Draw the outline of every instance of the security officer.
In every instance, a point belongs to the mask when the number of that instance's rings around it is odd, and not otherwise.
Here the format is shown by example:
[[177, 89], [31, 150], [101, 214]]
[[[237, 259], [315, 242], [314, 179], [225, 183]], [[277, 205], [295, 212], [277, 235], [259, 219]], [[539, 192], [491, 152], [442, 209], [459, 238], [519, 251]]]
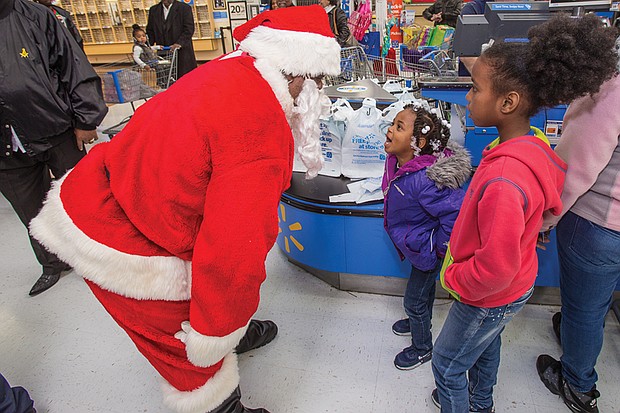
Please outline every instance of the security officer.
[[[78, 45], [48, 8], [27, 0], [0, 0], [0, 101], [0, 191], [11, 204], [25, 227], [37, 214], [51, 183], [51, 177], [60, 178], [85, 155], [84, 143], [91, 143], [97, 139], [96, 128], [108, 111], [102, 97], [100, 80]], [[58, 281], [62, 272], [71, 269], [57, 257], [46, 250], [31, 236], [30, 241], [38, 261], [43, 266], [43, 273], [30, 291], [30, 295], [35, 295], [48, 289]]]

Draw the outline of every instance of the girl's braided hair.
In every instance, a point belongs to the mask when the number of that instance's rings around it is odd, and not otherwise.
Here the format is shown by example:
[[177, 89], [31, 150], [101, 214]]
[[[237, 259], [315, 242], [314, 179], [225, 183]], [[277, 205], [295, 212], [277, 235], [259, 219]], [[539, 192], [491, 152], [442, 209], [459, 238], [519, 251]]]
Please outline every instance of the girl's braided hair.
[[514, 90], [523, 95], [528, 105], [528, 115], [533, 116], [542, 108], [566, 104], [579, 97], [598, 92], [602, 83], [615, 75], [618, 58], [614, 45], [618, 33], [615, 28], [605, 27], [597, 16], [591, 14], [575, 19], [564, 12], [541, 24], [533, 27], [528, 32], [529, 43], [497, 43], [485, 51], [480, 58], [492, 68], [492, 84], [495, 92], [501, 94]]
[[416, 116], [413, 127], [413, 133], [411, 146], [415, 150], [417, 147], [417, 141], [420, 137], [424, 137], [427, 143], [425, 147], [419, 151], [419, 155], [432, 154], [438, 156], [445, 148], [450, 137], [450, 125], [444, 120], [439, 118], [436, 113], [436, 109], [432, 109], [428, 111], [420, 105], [413, 104], [409, 104], [403, 107], [413, 112]]

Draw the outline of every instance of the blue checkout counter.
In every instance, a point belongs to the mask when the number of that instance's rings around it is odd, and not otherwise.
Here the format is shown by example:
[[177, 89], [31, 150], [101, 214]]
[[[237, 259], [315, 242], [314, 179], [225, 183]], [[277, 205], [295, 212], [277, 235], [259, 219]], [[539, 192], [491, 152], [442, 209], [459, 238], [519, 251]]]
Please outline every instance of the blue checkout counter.
[[[334, 204], [329, 202], [329, 196], [348, 192], [346, 185], [351, 181], [345, 177], [336, 178], [320, 176], [312, 180], [306, 180], [303, 173], [294, 172], [291, 187], [283, 194], [279, 207], [279, 234], [276, 243], [290, 261], [334, 286], [343, 290], [399, 295], [404, 293], [406, 281], [411, 270], [408, 261], [401, 261], [383, 226], [383, 202], [360, 204], [342, 203]], [[539, 250], [539, 273], [536, 286], [559, 286], [559, 266], [555, 244], [555, 235], [553, 231], [546, 251]], [[469, 120], [465, 144], [472, 154], [474, 166], [479, 163], [482, 149], [498, 135], [492, 128], [476, 128]], [[466, 106], [465, 96], [470, 85], [462, 84], [458, 87], [424, 88], [421, 93], [425, 97]], [[548, 119], [554, 122], [561, 121], [564, 113], [564, 107], [538, 114], [532, 123], [544, 131]]]

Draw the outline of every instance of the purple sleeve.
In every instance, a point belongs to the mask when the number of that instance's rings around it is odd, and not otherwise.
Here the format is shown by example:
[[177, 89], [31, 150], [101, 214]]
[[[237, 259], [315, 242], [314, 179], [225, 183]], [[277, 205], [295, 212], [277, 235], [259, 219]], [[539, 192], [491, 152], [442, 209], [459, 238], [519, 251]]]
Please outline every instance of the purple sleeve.
[[437, 255], [443, 257], [446, 251], [448, 242], [456, 219], [458, 215], [465, 193], [463, 189], [451, 189], [447, 188], [439, 189], [433, 184], [424, 189], [420, 194], [420, 203], [427, 213], [438, 220], [439, 224], [438, 228], [434, 236], [434, 244]]

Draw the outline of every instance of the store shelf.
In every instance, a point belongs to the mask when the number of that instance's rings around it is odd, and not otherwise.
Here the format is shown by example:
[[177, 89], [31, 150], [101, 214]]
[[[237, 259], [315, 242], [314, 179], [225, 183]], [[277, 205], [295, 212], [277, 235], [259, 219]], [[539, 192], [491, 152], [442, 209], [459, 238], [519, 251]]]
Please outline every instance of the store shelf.
[[[159, 2], [155, 0], [59, 0], [57, 4], [71, 13], [75, 22], [78, 27], [86, 45], [106, 45], [113, 44], [124, 45], [133, 43], [132, 34], [132, 24], [138, 24], [142, 27], [146, 27], [149, 8]], [[195, 25], [194, 39], [212, 39], [214, 25], [211, 10], [211, 0], [194, 0], [192, 7]]]

